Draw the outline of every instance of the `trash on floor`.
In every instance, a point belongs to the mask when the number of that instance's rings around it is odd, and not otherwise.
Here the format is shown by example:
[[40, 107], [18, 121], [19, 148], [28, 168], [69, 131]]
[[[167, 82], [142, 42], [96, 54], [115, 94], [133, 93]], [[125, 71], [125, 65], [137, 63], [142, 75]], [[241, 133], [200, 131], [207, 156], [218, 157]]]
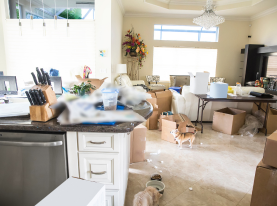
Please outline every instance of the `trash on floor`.
[[188, 190], [193, 191], [193, 188], [191, 187], [188, 188], [190, 189]]
[[238, 133], [242, 136], [248, 136], [252, 137], [258, 133], [259, 128], [263, 128], [263, 124], [254, 116], [249, 114], [247, 114], [245, 120], [245, 124], [239, 129]]
[[165, 161], [161, 161], [162, 165], [164, 162]]

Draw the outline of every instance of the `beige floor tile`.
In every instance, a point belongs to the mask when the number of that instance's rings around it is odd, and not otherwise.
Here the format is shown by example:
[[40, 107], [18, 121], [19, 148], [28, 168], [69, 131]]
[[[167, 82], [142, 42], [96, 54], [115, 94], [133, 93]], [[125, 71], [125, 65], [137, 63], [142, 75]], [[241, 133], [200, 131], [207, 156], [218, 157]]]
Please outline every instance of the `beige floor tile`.
[[[157, 130], [148, 130], [146, 147], [145, 158], [151, 160], [151, 162], [145, 162], [130, 164], [129, 179], [125, 206], [132, 206], [133, 197], [137, 193], [145, 189], [146, 182], [150, 180], [151, 173], [160, 173], [166, 186], [164, 194], [160, 201], [160, 206], [166, 205], [175, 206], [181, 205], [184, 206], [188, 205], [197, 206], [207, 205], [218, 206], [229, 206], [236, 205], [243, 206], [250, 205], [250, 201], [256, 166], [262, 157], [265, 140], [264, 134], [258, 134], [253, 137], [234, 135], [228, 135], [216, 132], [211, 129], [212, 124], [204, 124], [204, 134], [198, 132], [192, 149], [188, 148], [189, 143], [184, 143], [181, 150], [174, 144], [161, 140], [161, 132]], [[189, 187], [193, 187], [193, 191], [188, 190]]]

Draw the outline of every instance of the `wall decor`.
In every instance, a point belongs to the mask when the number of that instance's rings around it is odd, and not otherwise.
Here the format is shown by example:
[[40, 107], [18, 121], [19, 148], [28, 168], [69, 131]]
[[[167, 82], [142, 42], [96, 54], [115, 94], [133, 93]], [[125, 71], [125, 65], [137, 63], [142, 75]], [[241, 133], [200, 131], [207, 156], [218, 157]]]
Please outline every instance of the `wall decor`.
[[128, 54], [132, 57], [137, 57], [138, 64], [139, 68], [143, 67], [143, 61], [144, 63], [147, 55], [148, 55], [147, 46], [141, 39], [141, 35], [139, 33], [135, 33], [133, 28], [132, 30], [128, 30], [126, 36], [125, 34], [125, 39], [122, 45], [123, 45], [124, 51], [126, 52], [125, 55], [126, 57]]
[[107, 54], [106, 50], [99, 50], [99, 53], [101, 57], [106, 57]]

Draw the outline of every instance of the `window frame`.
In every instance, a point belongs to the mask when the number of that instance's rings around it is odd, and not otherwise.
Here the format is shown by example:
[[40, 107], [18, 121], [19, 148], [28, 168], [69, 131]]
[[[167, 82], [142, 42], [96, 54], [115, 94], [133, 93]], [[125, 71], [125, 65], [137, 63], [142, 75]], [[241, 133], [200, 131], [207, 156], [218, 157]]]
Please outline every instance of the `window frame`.
[[[155, 39], [155, 32], [154, 35], [154, 40], [161, 41], [187, 41], [185, 40], [163, 40], [162, 37], [162, 33], [165, 32], [183, 32], [194, 33], [198, 33], [198, 41], [196, 42], [218, 42], [219, 31], [219, 27], [215, 27], [216, 29], [216, 31], [203, 30], [203, 27], [201, 27], [201, 30], [185, 30], [163, 29], [162, 27], [165, 26], [185, 26], [196, 27], [200, 28], [200, 26], [188, 25], [170, 25], [155, 24], [154, 27], [154, 32], [157, 31], [161, 32], [160, 33], [160, 39]], [[216, 38], [215, 41], [200, 41], [202, 32], [203, 33], [214, 33], [216, 34]], [[160, 25], [162, 29], [156, 29], [155, 27], [156, 25]], [[195, 42], [194, 40], [193, 42]]]

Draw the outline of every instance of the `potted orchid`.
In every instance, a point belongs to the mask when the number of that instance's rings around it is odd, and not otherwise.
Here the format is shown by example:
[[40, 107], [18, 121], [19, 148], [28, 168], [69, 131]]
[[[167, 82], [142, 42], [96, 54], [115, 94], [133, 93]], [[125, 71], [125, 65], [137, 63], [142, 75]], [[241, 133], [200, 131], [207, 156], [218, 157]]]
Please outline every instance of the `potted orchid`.
[[148, 55], [147, 46], [141, 39], [141, 38], [140, 34], [134, 33], [133, 30], [128, 30], [126, 36], [125, 34], [125, 39], [122, 45], [126, 53], [125, 54], [126, 57], [128, 54], [132, 57], [137, 57], [138, 63], [139, 61], [139, 65], [140, 69], [144, 65], [141, 63], [145, 60], [147, 55]]

